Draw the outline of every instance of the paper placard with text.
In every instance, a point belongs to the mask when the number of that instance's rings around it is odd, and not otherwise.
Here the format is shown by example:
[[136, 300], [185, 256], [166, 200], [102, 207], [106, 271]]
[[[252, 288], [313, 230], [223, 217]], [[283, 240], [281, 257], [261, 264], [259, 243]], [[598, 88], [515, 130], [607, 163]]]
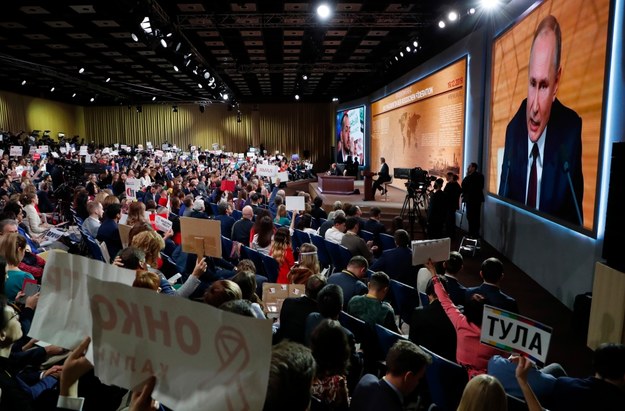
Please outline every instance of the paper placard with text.
[[480, 341], [484, 344], [506, 351], [521, 353], [525, 356], [542, 365], [546, 362], [548, 350], [552, 332], [552, 328], [548, 326], [518, 314], [487, 305], [485, 305], [483, 315]]
[[18, 156], [22, 156], [23, 151], [23, 147], [21, 146], [10, 146], [10, 155], [11, 157]]
[[126, 198], [134, 200], [137, 199], [137, 193], [141, 188], [141, 184], [139, 179], [133, 178], [127, 178], [125, 182], [126, 192]]
[[77, 255], [73, 254], [57, 252], [50, 252], [47, 260], [42, 278], [41, 294], [28, 336], [69, 349], [73, 348], [87, 336], [92, 336], [91, 316], [88, 309], [89, 301], [87, 290], [87, 277], [92, 277], [107, 281], [116, 282], [131, 286], [135, 278], [135, 270], [129, 270]]
[[165, 232], [165, 233], [169, 231], [172, 228], [173, 222], [166, 218], [162, 217], [162, 216], [157, 214], [154, 218], [154, 222], [156, 227], [158, 231]]
[[180, 411], [206, 409], [209, 403], [210, 409], [239, 411], [246, 410], [262, 410], [268, 381], [271, 352], [271, 326], [270, 322], [226, 312], [210, 306], [185, 299], [167, 296], [151, 291], [103, 281], [88, 277], [88, 288], [94, 333], [93, 340], [96, 376], [106, 384], [131, 389], [153, 375], [158, 378], [153, 397], [168, 407]]
[[418, 265], [427, 263], [430, 258], [433, 262], [446, 261], [449, 259], [450, 249], [451, 243], [450, 238], [444, 238], [442, 239], [412, 241], [412, 265]]
[[40, 154], [44, 153], [48, 153], [49, 151], [49, 146], [45, 145], [41, 145], [43, 146], [38, 146], [38, 151]]
[[221, 222], [217, 220], [213, 220], [187, 217], [180, 218], [182, 243], [182, 249], [184, 252], [191, 253], [202, 256], [222, 257], [221, 240]]
[[277, 166], [271, 165], [258, 164], [256, 168], [256, 172], [258, 176], [265, 177], [272, 177], [276, 175], [278, 173], [279, 169]]
[[88, 146], [80, 146], [79, 153], [79, 155], [84, 156], [88, 155]]

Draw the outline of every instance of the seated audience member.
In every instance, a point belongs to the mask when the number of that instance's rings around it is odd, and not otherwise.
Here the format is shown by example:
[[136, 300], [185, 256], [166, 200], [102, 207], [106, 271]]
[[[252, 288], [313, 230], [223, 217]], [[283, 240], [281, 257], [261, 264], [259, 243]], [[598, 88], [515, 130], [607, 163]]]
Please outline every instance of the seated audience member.
[[35, 280], [34, 276], [17, 268], [25, 255], [27, 242], [24, 237], [16, 233], [8, 233], [0, 236], [0, 255], [6, 259], [6, 279], [1, 279], [4, 283], [4, 292], [9, 302], [14, 302], [18, 292], [22, 290], [24, 280]]
[[352, 398], [350, 410], [355, 411], [403, 411], [405, 399], [414, 391], [425, 374], [425, 369], [431, 362], [431, 357], [411, 341], [400, 340], [393, 345], [386, 357], [386, 374], [381, 380], [371, 374], [364, 375], [356, 387]]
[[233, 224], [232, 231], [231, 239], [240, 243], [249, 247], [250, 243], [250, 233], [254, 223], [252, 220], [254, 216], [253, 209], [249, 206], [244, 206], [242, 212], [242, 218], [237, 221]]
[[347, 306], [352, 297], [359, 295], [365, 295], [367, 292], [367, 287], [363, 279], [367, 276], [368, 264], [367, 260], [361, 256], [356, 256], [351, 258], [345, 270], [339, 273], [332, 274], [328, 279], [328, 284], [337, 284], [342, 288], [344, 297], [344, 304], [343, 309], [347, 311]]
[[190, 214], [189, 213], [189, 217], [194, 218], [207, 219], [209, 218], [207, 213], [205, 212], [206, 210], [205, 204], [204, 200], [200, 198], [194, 201], [192, 206], [192, 210]]
[[318, 221], [321, 219], [327, 219], [327, 214], [323, 208], [322, 209], [323, 204], [323, 200], [321, 196], [317, 196], [313, 201], [313, 207], [312, 207], [310, 215], [316, 219]]
[[[189, 297], [201, 282], [199, 278], [206, 270], [207, 264], [204, 258], [198, 257], [195, 267], [192, 273], [179, 289], [174, 289], [168, 281], [164, 274], [158, 270], [158, 261], [161, 251], [164, 247], [165, 243], [161, 236], [150, 228], [133, 236], [131, 241], [131, 245], [141, 250], [145, 253], [145, 261], [146, 265], [145, 269], [158, 274], [160, 278], [161, 293], [169, 295], [175, 295], [185, 298]], [[136, 267], [127, 267], [125, 268], [136, 269]]]
[[264, 255], [269, 255], [271, 250], [273, 234], [274, 234], [274, 226], [270, 216], [265, 216], [259, 219], [258, 224], [254, 226], [255, 231], [249, 247], [253, 249]]
[[311, 336], [310, 346], [316, 365], [316, 373], [312, 387], [312, 394], [331, 410], [338, 410], [347, 411], [349, 407], [349, 396], [347, 382], [347, 368], [351, 353], [346, 334], [338, 321], [325, 319], [316, 327]]
[[242, 299], [242, 293], [240, 287], [234, 282], [230, 280], [220, 280], [213, 282], [204, 295], [203, 299], [205, 303], [214, 307], [218, 308], [223, 304], [229, 301]]
[[219, 308], [221, 310], [248, 317], [254, 318], [258, 318], [255, 314], [250, 301], [243, 299], [239, 300], [234, 300], [228, 301], [222, 304]]
[[[551, 403], [553, 391], [557, 378], [563, 376], [567, 375], [559, 364], [551, 364], [541, 369], [533, 367], [528, 370], [527, 379], [533, 391], [541, 403], [551, 408]], [[494, 355], [488, 362], [488, 374], [497, 378], [501, 383], [506, 393], [517, 398], [523, 398], [524, 394], [518, 382], [516, 373], [518, 366], [518, 359], [514, 356], [507, 358], [498, 355]]]
[[110, 256], [114, 258], [123, 247], [119, 233], [118, 223], [121, 216], [121, 208], [120, 204], [111, 204], [104, 210], [104, 218], [98, 230], [97, 237], [96, 237], [99, 241], [103, 241], [106, 245]]
[[317, 253], [317, 248], [315, 245], [308, 243], [303, 243], [299, 249], [299, 259], [292, 267], [287, 275], [288, 281], [291, 284], [305, 284], [310, 276], [320, 273], [320, 266]]
[[269, 378], [263, 411], [308, 411], [311, 400], [311, 389], [316, 367], [315, 362], [310, 350], [302, 345], [289, 341], [284, 341], [272, 347], [272, 354], [269, 369]]
[[[426, 287], [426, 294], [429, 301], [429, 305], [422, 307], [417, 307], [413, 312], [410, 324], [409, 335], [410, 340], [416, 344], [422, 346], [439, 355], [453, 362], [456, 362], [456, 333], [453, 325], [444, 310], [434, 291], [434, 285], [431, 278]], [[440, 280], [447, 289], [447, 283], [445, 279]]]
[[103, 216], [104, 212], [102, 204], [96, 201], [91, 201], [87, 204], [87, 208], [89, 213], [89, 217], [83, 221], [82, 227], [84, 231], [88, 232], [93, 238], [97, 237], [98, 230], [101, 224], [100, 220]]
[[0, 235], [8, 233], [18, 233], [23, 236], [26, 240], [28, 246], [33, 254], [40, 252], [39, 244], [32, 239], [19, 225], [19, 221], [22, 217], [18, 217], [11, 211], [7, 211], [5, 206], [5, 210], [1, 213], [0, 218]]
[[284, 300], [280, 314], [280, 326], [277, 332], [276, 339], [278, 340], [286, 339], [303, 344], [305, 343], [305, 333], [306, 321], [309, 314], [317, 311], [317, 296], [319, 292], [326, 284], [326, 279], [319, 275], [314, 275], [309, 278], [306, 284], [304, 296], [295, 298], [288, 298]]
[[508, 409], [506, 394], [500, 382], [493, 376], [483, 374], [477, 376], [469, 381], [463, 392], [457, 411], [507, 411]]
[[146, 207], [145, 203], [141, 202], [133, 202], [129, 205], [128, 212], [128, 216], [126, 222], [127, 225], [132, 226], [142, 223], [149, 223], [149, 219], [146, 216]]
[[291, 236], [288, 228], [280, 227], [276, 232], [272, 241], [269, 254], [279, 265], [279, 269], [277, 279], [277, 283], [282, 284], [289, 284], [288, 273], [295, 263], [293, 251], [291, 245]]
[[300, 216], [298, 221], [297, 224], [297, 229], [305, 232], [311, 235], [313, 234], [317, 234], [317, 230], [316, 230], [311, 227], [312, 223], [312, 218], [310, 214], [306, 213]]
[[346, 221], [347, 221], [345, 217], [341, 215], [335, 215], [333, 222], [333, 226], [328, 229], [325, 233], [325, 239], [332, 242], [337, 244], [341, 244], [342, 239], [345, 234], [346, 226]]
[[346, 230], [345, 234], [342, 238], [340, 244], [347, 248], [353, 256], [359, 255], [365, 257], [370, 264], [373, 258], [373, 251], [377, 250], [377, 246], [373, 246], [373, 241], [365, 242], [362, 238], [358, 236], [358, 232], [360, 226], [358, 218], [354, 217], [349, 217], [346, 222]]
[[516, 300], [502, 292], [500, 288], [500, 283], [504, 276], [502, 262], [496, 258], [489, 258], [482, 263], [480, 273], [484, 283], [479, 286], [466, 289], [466, 301], [470, 300], [474, 294], [480, 294], [486, 298], [492, 306], [516, 313], [519, 312]]
[[389, 276], [382, 272], [375, 272], [370, 278], [368, 286], [368, 291], [367, 295], [355, 296], [349, 300], [347, 312], [352, 315], [364, 321], [371, 326], [378, 324], [396, 333], [400, 333], [395, 321], [395, 313], [389, 303], [384, 301], [389, 291], [390, 281]]
[[135, 279], [133, 282], [132, 286], [136, 288], [140, 288], [149, 289], [155, 291], [160, 292], [160, 277], [155, 273], [149, 271], [143, 270], [138, 270], [136, 273]]
[[256, 293], [257, 287], [255, 272], [245, 271], [238, 271], [236, 275], [231, 279], [240, 287], [242, 294], [242, 299], [250, 302], [254, 317], [264, 319], [266, 318], [263, 311], [261, 300]]
[[364, 225], [361, 229], [371, 232], [374, 236], [373, 240], [376, 245], [380, 246], [379, 233], [386, 233], [386, 229], [384, 225], [380, 221], [381, 213], [381, 209], [378, 207], [371, 207], [369, 215], [369, 219], [365, 221]]
[[221, 222], [221, 232], [224, 237], [231, 239], [232, 233], [232, 228], [235, 223], [235, 219], [231, 215], [233, 210], [231, 205], [226, 202], [220, 202], [218, 205], [218, 215], [213, 218]]
[[453, 303], [458, 306], [464, 304], [466, 293], [466, 289], [458, 280], [455, 276], [459, 273], [463, 266], [463, 257], [458, 251], [451, 251], [449, 258], [444, 264], [445, 272], [444, 276], [446, 280], [445, 287]]
[[426, 265], [431, 273], [436, 295], [445, 311], [452, 323], [456, 331], [457, 341], [456, 356], [457, 362], [467, 370], [469, 378], [473, 378], [477, 375], [486, 373], [488, 361], [492, 356], [499, 354], [498, 350], [494, 348], [480, 343], [483, 309], [485, 304], [489, 304], [488, 300], [478, 294], [474, 295], [471, 300], [467, 300], [463, 313], [453, 304], [447, 293], [441, 283], [434, 267], [434, 263], [430, 260]]
[[278, 206], [274, 220], [274, 223], [281, 225], [290, 225], [291, 220], [288, 215], [286, 208], [286, 206], [282, 204]]
[[35, 234], [40, 234], [44, 232], [51, 227], [41, 219], [40, 215], [35, 206], [38, 204], [38, 198], [34, 193], [23, 194], [20, 201], [23, 205], [23, 209], [26, 214], [26, 218], [24, 221], [28, 227], [30, 233]]
[[43, 213], [52, 213], [54, 210], [54, 206], [51, 201], [49, 197], [49, 193], [50, 183], [44, 182], [40, 186], [40, 188], [37, 192], [39, 210]]
[[334, 224], [334, 218], [340, 215], [345, 217], [345, 212], [341, 209], [342, 205], [341, 201], [337, 201], [334, 205], [334, 211], [331, 211], [328, 216], [328, 219], [320, 225], [317, 231], [318, 235], [325, 238], [325, 234]]
[[625, 405], [625, 344], [606, 343], [599, 346], [594, 353], [593, 362], [595, 372], [594, 376], [583, 378], [561, 377], [556, 380], [552, 396], [551, 411], [579, 411], [583, 410], [622, 411]]
[[415, 288], [417, 275], [416, 271], [416, 267], [412, 265], [412, 251], [410, 248], [411, 241], [408, 232], [404, 230], [397, 230], [394, 234], [394, 240], [397, 248], [384, 251], [380, 257], [371, 265], [371, 270], [376, 271], [382, 271], [388, 274], [390, 278]]

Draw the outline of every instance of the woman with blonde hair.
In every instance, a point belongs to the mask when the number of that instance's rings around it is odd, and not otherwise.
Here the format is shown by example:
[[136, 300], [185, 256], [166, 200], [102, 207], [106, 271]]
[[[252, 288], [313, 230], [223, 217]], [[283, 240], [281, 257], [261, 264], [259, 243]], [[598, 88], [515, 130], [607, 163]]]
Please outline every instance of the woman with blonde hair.
[[17, 233], [6, 233], [0, 237], [0, 256], [4, 257], [6, 261], [5, 295], [10, 302], [14, 301], [18, 292], [22, 290], [24, 280], [35, 280], [34, 276], [19, 269], [18, 266], [24, 257], [27, 243], [24, 237]]
[[132, 286], [136, 288], [140, 288], [149, 289], [155, 291], [160, 292], [160, 277], [155, 273], [149, 271], [139, 270], [136, 273], [135, 279]]
[[507, 411], [507, 398], [503, 387], [499, 381], [494, 377], [486, 374], [482, 374], [471, 379], [465, 388], [459, 405], [456, 411]]
[[160, 278], [160, 286], [163, 294], [174, 295], [185, 297], [189, 297], [201, 282], [199, 278], [206, 270], [207, 265], [204, 259], [199, 257], [192, 273], [185, 282], [179, 289], [175, 290], [167, 280], [164, 274], [157, 269], [160, 252], [166, 246], [163, 239], [155, 230], [146, 230], [135, 235], [132, 239], [131, 245], [137, 248], [145, 253], [145, 261], [147, 265], [147, 270], [158, 274]]
[[128, 218], [126, 224], [132, 226], [139, 223], [149, 223], [145, 215], [146, 209], [146, 205], [142, 202], [134, 202], [130, 204], [128, 211]]
[[105, 199], [110, 195], [106, 190], [100, 190], [95, 196], [94, 200], [102, 204], [103, 204]]
[[276, 216], [274, 220], [274, 223], [281, 225], [289, 225], [291, 220], [290, 219], [288, 215], [285, 204], [281, 204], [278, 208], [276, 214]]
[[299, 249], [299, 261], [292, 267], [287, 276], [289, 283], [294, 284], [306, 284], [311, 275], [320, 274], [320, 266], [317, 253], [317, 248], [315, 245], [308, 243], [303, 243]]

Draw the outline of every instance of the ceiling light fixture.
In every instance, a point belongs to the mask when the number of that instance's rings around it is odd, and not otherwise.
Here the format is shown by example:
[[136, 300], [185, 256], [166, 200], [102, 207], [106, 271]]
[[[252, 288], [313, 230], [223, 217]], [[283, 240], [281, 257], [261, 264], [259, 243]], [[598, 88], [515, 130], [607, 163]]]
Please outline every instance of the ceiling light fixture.
[[475, 10], [476, 12], [475, 7], [474, 9], [473, 7], [469, 9], [469, 14], [473, 15], [474, 13], [475, 15]]
[[399, 57], [404, 57], [403, 51], [400, 51], [399, 55], [401, 56]]
[[499, 6], [500, 1], [498, 0], [482, 0], [481, 3], [482, 7], [483, 7], [488, 10], [493, 10], [497, 7]]
[[446, 25], [444, 21], [441, 20], [440, 22], [439, 20], [438, 27], [442, 29], [445, 28]]
[[454, 22], [458, 19], [458, 15], [457, 12], [453, 11], [450, 11], [448, 15], [448, 19], [450, 22]]
[[413, 43], [414, 48], [416, 49], [418, 46], [418, 42], [415, 40]]
[[111, 78], [109, 77], [104, 81], [107, 83], [109, 83], [111, 80]]
[[95, 98], [93, 97], [91, 97], [90, 100], [90, 102], [94, 102]]
[[138, 36], [134, 33], [132, 33], [131, 36], [132, 40], [136, 42], [140, 41], [139, 40]]
[[55, 91], [55, 87], [53, 87], [55, 86], [51, 87], [50, 92], [54, 92]]
[[77, 94], [77, 93], [74, 92], [72, 95], [72, 98], [75, 98]]
[[142, 21], [140, 24], [140, 26], [144, 31], [144, 32], [148, 34], [152, 34], [152, 30], [150, 21], [149, 17], [146, 16]]
[[299, 94], [297, 94], [294, 96], [295, 100], [299, 100], [300, 98]]
[[202, 89], [203, 87], [201, 83], [196, 84], [198, 85], [198, 88]]
[[225, 101], [227, 101], [229, 99], [229, 95], [226, 93], [224, 93], [223, 96], [222, 96]]
[[408, 52], [412, 51], [411, 50], [410, 46], [406, 46], [406, 51]]
[[163, 38], [160, 40], [160, 44], [165, 48], [167, 48], [168, 45], [166, 40]]
[[331, 11], [329, 5], [326, 3], [321, 3], [317, 8], [317, 14], [320, 18], [325, 20], [326, 19], [330, 17]]
[[157, 96], [153, 96], [152, 101], [156, 101], [157, 98], [155, 97]]
[[302, 76], [303, 81], [304, 80], [308, 80], [308, 76], [305, 74], [303, 75]]
[[338, 97], [333, 97], [332, 100], [332, 102], [338, 102], [339, 101]]
[[210, 73], [207, 71], [205, 71], [203, 77], [204, 75], [204, 78], [208, 80], [210, 77]]
[[394, 56], [395, 60], [398, 61], [398, 57], [396, 56]]
[[79, 74], [85, 73], [83, 72], [85, 71], [84, 67], [81, 67], [78, 72], [79, 72]]
[[173, 67], [176, 72], [179, 72], [179, 68], [175, 65]]
[[22, 87], [23, 86], [28, 82], [25, 80], [23, 80], [21, 83]]

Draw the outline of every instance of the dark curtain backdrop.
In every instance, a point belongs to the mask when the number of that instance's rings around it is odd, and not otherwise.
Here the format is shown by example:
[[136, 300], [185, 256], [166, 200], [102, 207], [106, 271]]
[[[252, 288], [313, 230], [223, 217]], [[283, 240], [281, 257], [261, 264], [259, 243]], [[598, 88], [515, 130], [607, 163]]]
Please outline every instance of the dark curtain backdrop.
[[195, 145], [210, 149], [214, 142], [225, 147], [225, 151], [243, 152], [251, 145], [258, 146], [262, 143], [270, 153], [277, 150], [288, 155], [296, 153], [303, 154], [304, 150], [309, 150], [316, 169], [325, 169], [330, 161], [330, 147], [333, 141], [333, 118], [334, 109], [332, 104], [315, 104], [296, 103], [290, 104], [241, 105], [241, 123], [237, 122], [236, 110], [228, 111], [226, 106], [222, 104], [206, 105], [205, 112], [201, 113], [197, 105], [179, 106], [177, 112], [173, 112], [170, 105], [143, 105], [141, 114], [137, 112], [135, 106], [95, 107], [85, 107], [85, 132], [86, 140], [106, 144], [143, 144], [150, 140], [156, 147], [166, 141], [186, 150], [189, 145]]

